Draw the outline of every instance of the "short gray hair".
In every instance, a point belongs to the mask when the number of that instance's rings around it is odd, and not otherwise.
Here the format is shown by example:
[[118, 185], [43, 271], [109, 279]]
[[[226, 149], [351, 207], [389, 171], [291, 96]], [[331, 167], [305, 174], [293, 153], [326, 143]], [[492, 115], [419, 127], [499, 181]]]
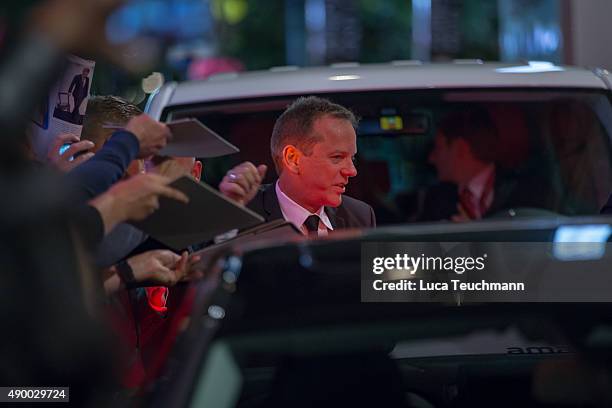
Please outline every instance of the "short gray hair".
[[349, 121], [356, 130], [358, 123], [358, 119], [350, 110], [340, 105], [333, 103], [326, 99], [314, 96], [301, 97], [294, 101], [282, 114], [277, 120], [272, 133], [270, 146], [271, 150], [271, 154], [278, 174], [282, 172], [282, 151], [286, 145], [290, 144], [296, 146], [307, 155], [311, 155], [313, 146], [322, 140], [320, 136], [312, 133], [312, 126], [315, 121], [321, 117], [328, 116]]

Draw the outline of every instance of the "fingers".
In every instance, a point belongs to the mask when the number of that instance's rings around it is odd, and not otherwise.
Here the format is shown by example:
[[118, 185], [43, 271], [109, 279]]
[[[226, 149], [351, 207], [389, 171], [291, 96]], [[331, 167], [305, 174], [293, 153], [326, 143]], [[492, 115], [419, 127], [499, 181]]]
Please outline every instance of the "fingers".
[[138, 157], [142, 158], [157, 154], [162, 148], [166, 146], [167, 142], [172, 136], [168, 126], [153, 119], [144, 113], [131, 119], [126, 126], [126, 129], [132, 133], [139, 139], [140, 145], [140, 151]]
[[201, 261], [201, 256], [199, 255], [191, 255], [189, 258], [189, 265], [192, 266], [196, 264]]
[[153, 279], [161, 285], [166, 286], [174, 286], [179, 280], [174, 270], [164, 266], [160, 266], [155, 269], [153, 276]]
[[175, 265], [178, 265], [181, 261], [182, 257], [169, 250], [163, 249], [156, 250], [147, 252], [156, 262], [153, 263], [152, 278], [157, 282], [165, 286], [172, 286], [178, 282], [181, 276], [177, 272]]
[[142, 282], [150, 280], [163, 285], [174, 285], [177, 280], [176, 273], [169, 268], [178, 262], [181, 257], [169, 250], [151, 250], [135, 256], [128, 259], [128, 262], [132, 268], [137, 281]]
[[257, 168], [250, 162], [245, 162], [240, 165], [241, 173], [245, 180], [248, 184], [247, 186], [249, 190], [253, 187], [252, 186], [260, 182], [259, 174]]
[[265, 177], [265, 175], [267, 171], [267, 166], [263, 164], [257, 167], [257, 170], [260, 177], [260, 183], [262, 182]]
[[73, 143], [79, 141], [79, 137], [73, 134], [67, 133], [62, 133], [57, 136], [53, 141], [49, 149], [49, 154], [57, 154], [61, 146], [68, 143]]
[[256, 167], [250, 162], [245, 162], [231, 169], [224, 178], [220, 189], [229, 196], [237, 196], [243, 199], [259, 188], [267, 170], [267, 166], [263, 165]]
[[94, 156], [94, 153], [92, 152], [88, 152], [77, 157], [72, 161], [73, 167], [75, 167], [88, 160]]
[[202, 269], [197, 265], [201, 260], [201, 255], [190, 255], [187, 260], [185, 272], [183, 276], [178, 279], [184, 281], [188, 281], [200, 279], [204, 277], [204, 273]]
[[[87, 140], [79, 141], [79, 137], [73, 134], [65, 133], [57, 136], [53, 141], [47, 153], [47, 157], [50, 164], [51, 164], [61, 171], [66, 172], [70, 171], [79, 164], [87, 160], [93, 156], [93, 154], [83, 154], [73, 160], [73, 156], [92, 148], [95, 146], [93, 142]], [[64, 144], [69, 144], [69, 146], [63, 153], [59, 154], [60, 149]]]
[[465, 222], [471, 220], [467, 213], [463, 207], [460, 203], [458, 203], [456, 208], [457, 208], [458, 213], [452, 216], [451, 217], [451, 221], [456, 222]]
[[267, 165], [261, 165], [257, 167], [252, 163], [247, 161], [240, 165], [248, 175], [250, 180], [254, 184], [261, 184], [263, 177], [260, 171], [263, 171], [264, 176], [267, 169]]
[[152, 256], [154, 256], [163, 266], [172, 267], [176, 264], [181, 260], [181, 256], [180, 256], [173, 252], [169, 250], [154, 250], [150, 251]]
[[238, 183], [234, 182], [227, 176], [225, 176], [220, 186], [220, 189], [222, 193], [233, 198], [244, 198], [247, 194], [247, 190]]
[[94, 143], [88, 140], [84, 140], [71, 144], [70, 146], [61, 156], [66, 159], [72, 157], [78, 153], [84, 151], [91, 149], [96, 145]]
[[173, 268], [174, 269], [177, 280], [181, 280], [182, 279], [188, 274], [189, 266], [189, 258], [188, 253], [189, 252], [185, 251], [181, 254], [181, 256], [179, 260], [175, 265]]
[[145, 208], [146, 216], [153, 214], [158, 208], [159, 210], [159, 201], [157, 195], [152, 195], [154, 196], [149, 197], [145, 200], [146, 202]]
[[470, 219], [471, 218], [461, 203], [457, 203], [457, 208], [459, 215], [466, 219]]
[[148, 187], [150, 189], [149, 194], [154, 194], [163, 196], [185, 203], [189, 203], [189, 198], [181, 191], [167, 185], [171, 182], [171, 179], [167, 177], [161, 175], [155, 174], [146, 174], [137, 176], [137, 177], [146, 178], [149, 184]]
[[113, 203], [112, 207], [115, 214], [115, 218], [121, 221], [130, 220], [138, 221], [147, 217], [160, 207], [159, 197], [162, 196], [184, 203], [189, 203], [189, 197], [179, 190], [168, 185], [171, 180], [167, 177], [155, 174], [140, 174], [129, 179], [115, 184], [108, 192]]
[[252, 183], [249, 179], [248, 175], [237, 170], [231, 170], [227, 175], [227, 179], [229, 183], [232, 183], [239, 186], [247, 193], [251, 188]]

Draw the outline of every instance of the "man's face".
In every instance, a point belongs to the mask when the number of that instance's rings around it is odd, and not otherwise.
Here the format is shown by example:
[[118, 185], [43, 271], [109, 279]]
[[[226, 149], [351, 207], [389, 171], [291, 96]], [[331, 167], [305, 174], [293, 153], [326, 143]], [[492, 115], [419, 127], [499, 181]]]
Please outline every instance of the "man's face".
[[85, 77], [89, 75], [89, 69], [86, 68], [82, 70], [82, 76]]
[[299, 164], [299, 177], [308, 204], [314, 208], [325, 206], [338, 207], [341, 203], [343, 194], [350, 177], [357, 176], [357, 171], [353, 163], [353, 159], [357, 151], [355, 131], [349, 121], [328, 116], [323, 116], [313, 123], [312, 131], [323, 137], [323, 140], [315, 144], [309, 156], [301, 156]]
[[459, 164], [458, 145], [458, 139], [447, 139], [442, 132], [438, 131], [434, 140], [434, 149], [429, 153], [428, 161], [436, 167], [438, 175], [438, 179], [443, 182], [456, 182], [455, 178], [457, 169]]

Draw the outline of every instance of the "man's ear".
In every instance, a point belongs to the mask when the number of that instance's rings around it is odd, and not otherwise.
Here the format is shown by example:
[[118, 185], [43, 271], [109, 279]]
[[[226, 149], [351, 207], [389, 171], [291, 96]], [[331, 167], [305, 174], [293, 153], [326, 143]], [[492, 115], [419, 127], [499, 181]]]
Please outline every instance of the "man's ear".
[[292, 145], [287, 145], [283, 148], [282, 155], [282, 159], [285, 170], [289, 171], [295, 174], [299, 174], [299, 164], [301, 157], [302, 153], [299, 149]]
[[196, 180], [200, 181], [203, 168], [203, 165], [201, 161], [197, 160], [196, 160], [191, 170], [191, 174]]

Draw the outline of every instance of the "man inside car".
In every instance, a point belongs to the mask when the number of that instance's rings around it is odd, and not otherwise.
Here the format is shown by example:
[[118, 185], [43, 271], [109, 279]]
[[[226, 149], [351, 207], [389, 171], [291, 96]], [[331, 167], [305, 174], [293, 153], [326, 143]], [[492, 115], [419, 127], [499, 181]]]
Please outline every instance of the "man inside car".
[[504, 151], [498, 128], [487, 110], [480, 107], [471, 108], [451, 112], [438, 125], [434, 147], [429, 156], [429, 162], [435, 166], [440, 184], [431, 189], [425, 198], [420, 221], [429, 221], [449, 219], [453, 221], [468, 221], [494, 216], [510, 216], [526, 214], [540, 208], [547, 208], [546, 182], [538, 172], [525, 172], [521, 174], [514, 169], [504, 169], [498, 166], [499, 155]]
[[271, 153], [279, 177], [276, 183], [259, 187], [266, 171], [266, 166], [256, 167], [250, 163], [244, 163], [230, 170], [221, 182], [220, 189], [224, 194], [248, 206], [269, 221], [282, 218], [291, 222], [306, 235], [326, 235], [331, 231], [343, 228], [360, 228], [375, 227], [376, 223], [373, 208], [361, 201], [343, 195], [350, 178], [358, 175], [353, 160], [357, 151], [355, 129], [358, 121], [350, 110], [324, 99], [312, 96], [295, 100], [276, 121], [271, 138]]
[[[436, 200], [440, 206], [446, 206], [440, 214], [430, 215], [431, 219], [440, 218], [449, 218], [454, 221], [473, 219], [479, 219], [486, 215], [492, 208], [495, 194], [496, 169], [494, 164], [495, 152], [497, 141], [497, 130], [491, 118], [484, 109], [473, 109], [454, 112], [448, 115], [439, 123], [434, 142], [434, 147], [429, 156], [428, 161], [435, 166], [439, 181], [443, 183], [451, 183], [457, 195], [453, 198], [450, 194], [442, 200]], [[437, 206], [426, 206], [426, 210], [431, 211]]]

